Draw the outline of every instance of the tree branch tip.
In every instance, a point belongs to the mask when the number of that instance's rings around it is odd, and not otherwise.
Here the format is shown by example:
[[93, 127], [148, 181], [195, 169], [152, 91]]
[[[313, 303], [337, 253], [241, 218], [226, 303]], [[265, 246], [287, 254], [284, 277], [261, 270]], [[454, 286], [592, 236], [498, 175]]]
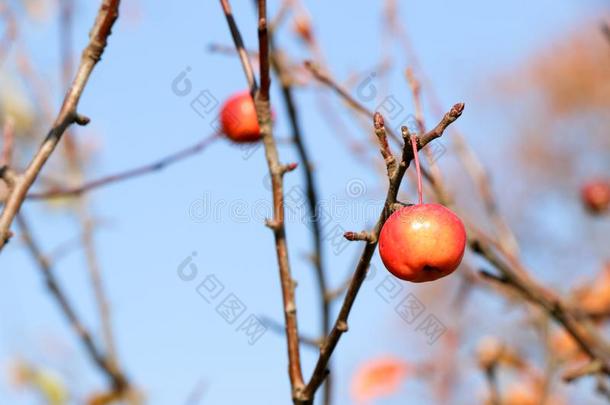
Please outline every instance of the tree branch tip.
[[384, 119], [382, 114], [378, 112], [375, 112], [374, 115], [374, 127], [376, 130], [380, 130], [381, 129], [385, 126], [384, 123]]
[[461, 116], [462, 113], [465, 107], [465, 103], [463, 102], [459, 102], [461, 103], [456, 103], [451, 109], [449, 113], [450, 116], [454, 119], [456, 119]]
[[90, 123], [90, 118], [84, 115], [83, 115], [76, 113], [74, 117], [74, 122], [77, 124], [81, 126], [85, 126]]
[[421, 85], [415, 76], [414, 72], [412, 67], [407, 67], [405, 70], [405, 75], [412, 89], [413, 93], [419, 93]]
[[298, 163], [294, 162], [292, 163], [286, 164], [281, 166], [281, 173], [282, 175], [295, 170], [298, 166]]
[[350, 241], [365, 241], [369, 243], [373, 243], [376, 241], [372, 233], [364, 231], [360, 232], [357, 232], [349, 231], [344, 233], [344, 238]]
[[405, 138], [405, 140], [409, 139], [411, 135], [409, 130], [408, 127], [404, 126], [401, 126], [401, 133], [404, 140]]

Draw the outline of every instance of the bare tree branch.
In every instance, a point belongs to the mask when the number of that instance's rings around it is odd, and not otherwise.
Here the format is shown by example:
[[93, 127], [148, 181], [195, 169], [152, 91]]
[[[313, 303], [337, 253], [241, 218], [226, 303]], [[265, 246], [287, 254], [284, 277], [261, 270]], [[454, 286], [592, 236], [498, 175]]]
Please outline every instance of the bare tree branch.
[[126, 377], [113, 361], [110, 360], [96, 345], [90, 332], [79, 318], [63, 290], [60, 286], [51, 265], [34, 239], [28, 224], [23, 215], [19, 214], [16, 218], [24, 240], [26, 245], [39, 267], [44, 277], [48, 289], [59, 305], [64, 315], [75, 333], [82, 342], [87, 352], [94, 362], [108, 377], [112, 384], [113, 391], [120, 393], [126, 391], [130, 385]]
[[[297, 403], [301, 397], [304, 386], [300, 358], [299, 338], [294, 291], [295, 287], [295, 282], [292, 278], [289, 264], [284, 219], [283, 176], [287, 172], [286, 165], [281, 165], [272, 129], [271, 114], [269, 98], [270, 72], [269, 38], [267, 24], [266, 0], [257, 0], [258, 18], [259, 57], [261, 88], [257, 89], [253, 75], [250, 80], [251, 65], [246, 53], [240, 51], [240, 58], [251, 87], [263, 142], [265, 149], [265, 154], [271, 178], [274, 210], [273, 218], [267, 220], [267, 224], [274, 234], [283, 300], [289, 363], [289, 374], [291, 383], [293, 400]], [[243, 46], [243, 41], [240, 33], [230, 12], [230, 6], [228, 0], [221, 0], [221, 5], [225, 13], [233, 38], [234, 43], [238, 52]]]
[[[271, 63], [280, 80], [283, 99], [289, 115], [293, 138], [303, 170], [309, 211], [309, 217], [314, 243], [314, 251], [312, 259], [316, 273], [318, 292], [320, 297], [321, 327], [321, 336], [328, 335], [330, 328], [330, 301], [327, 294], [328, 288], [324, 263], [324, 254], [322, 242], [322, 232], [318, 210], [318, 192], [314, 176], [314, 169], [304, 142], [294, 98], [291, 79], [282, 54], [273, 47], [273, 40], [272, 43]], [[330, 405], [332, 400], [332, 386], [330, 377], [326, 382], [324, 388], [324, 404]], [[269, 38], [273, 39], [272, 33]]]
[[225, 15], [235, 46], [237, 52], [241, 61], [243, 70], [247, 80], [251, 95], [254, 97], [258, 89], [258, 85], [254, 76], [252, 66], [250, 62], [249, 57], [244, 45], [243, 40], [239, 31], [233, 15], [229, 0], [220, 0], [221, 6]]
[[274, 234], [283, 296], [289, 364], [289, 374], [291, 383], [293, 400], [297, 403], [302, 396], [304, 385], [301, 366], [296, 304], [294, 291], [295, 287], [295, 282], [292, 278], [288, 257], [288, 252], [284, 220], [283, 172], [272, 130], [271, 114], [269, 98], [270, 77], [269, 40], [267, 26], [266, 0], [258, 0], [258, 24], [260, 79], [261, 86], [255, 97], [255, 104], [269, 171], [271, 177], [274, 212], [273, 217], [268, 223]]
[[89, 42], [82, 55], [80, 65], [71, 86], [66, 95], [60, 111], [49, 133], [23, 174], [20, 174], [10, 192], [0, 217], [0, 250], [5, 246], [11, 236], [10, 229], [12, 223], [26, 197], [27, 193], [45, 164], [55, 149], [66, 129], [73, 123], [84, 125], [88, 123], [89, 119], [81, 115], [77, 111], [79, 101], [89, 78], [95, 66], [101, 58], [107, 43], [112, 28], [118, 16], [120, 0], [103, 0], [90, 34]]
[[217, 134], [213, 134], [200, 140], [196, 143], [180, 151], [173, 153], [154, 162], [138, 167], [99, 178], [74, 187], [52, 188], [48, 190], [40, 192], [32, 192], [27, 195], [27, 200], [43, 200], [57, 198], [74, 197], [95, 189], [134, 178], [161, 170], [182, 160], [197, 154], [204, 150], [214, 141], [219, 138]]

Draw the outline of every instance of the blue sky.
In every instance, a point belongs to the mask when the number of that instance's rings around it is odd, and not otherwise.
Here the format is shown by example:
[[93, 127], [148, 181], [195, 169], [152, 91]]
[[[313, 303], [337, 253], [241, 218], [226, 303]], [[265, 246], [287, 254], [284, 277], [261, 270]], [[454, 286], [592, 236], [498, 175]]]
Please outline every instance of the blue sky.
[[[248, 314], [282, 320], [281, 300], [271, 231], [264, 227], [257, 208], [268, 207], [270, 194], [265, 185], [266, 166], [261, 149], [245, 160], [243, 151], [220, 141], [200, 155], [152, 175], [92, 192], [92, 210], [103, 223], [95, 237], [111, 305], [121, 360], [133, 381], [147, 392], [151, 404], [181, 404], [199, 380], [206, 384], [204, 404], [286, 404], [289, 397], [284, 338], [269, 330], [252, 346], [236, 328]], [[90, 178], [143, 164], [191, 144], [211, 132], [212, 114], [201, 118], [189, 105], [199, 91], [207, 90], [220, 101], [246, 86], [240, 65], [235, 58], [206, 51], [211, 43], [230, 44], [229, 32], [217, 2], [163, 2], [141, 1], [121, 6], [139, 10], [138, 19], [119, 19], [101, 63], [97, 66], [82, 99], [80, 111], [93, 119], [88, 127], [77, 130], [79, 139], [95, 138], [102, 146], [89, 172]], [[480, 96], [498, 70], [509, 70], [558, 35], [574, 28], [580, 20], [602, 6], [601, 1], [521, 1], [403, 2], [400, 19], [410, 35], [424, 67], [446, 104], [466, 101], [466, 111], [458, 124], [472, 136], [471, 144], [485, 158], [490, 142], [483, 137], [493, 126], [485, 99]], [[16, 240], [0, 256], [3, 280], [0, 286], [0, 364], [6, 364], [17, 355], [65, 373], [82, 391], [101, 386], [102, 381], [62, 319], [24, 248]], [[335, 356], [338, 403], [347, 403], [349, 380], [356, 366], [371, 356], [389, 353], [414, 361], [428, 353], [424, 335], [404, 323], [375, 290], [386, 276], [376, 254], [374, 261], [379, 270], [364, 286], [350, 319], [350, 332], [341, 340]], [[329, 66], [337, 78], [372, 70], [382, 54], [380, 2], [355, 2], [340, 0], [329, 2], [306, 2]], [[351, 211], [382, 200], [384, 184], [346, 151], [318, 111], [316, 91], [309, 88], [296, 90], [307, 145], [313, 157], [323, 200], [342, 200]], [[297, 291], [300, 327], [306, 334], [315, 335], [318, 326], [314, 273], [305, 258], [311, 245], [307, 228], [295, 219], [288, 223], [289, 249], [294, 275], [299, 282]], [[77, 234], [77, 222], [65, 210], [29, 202], [24, 208], [42, 245], [48, 251]], [[55, 269], [89, 325], [99, 333], [82, 251], [78, 250], [59, 260]], [[48, 21], [22, 26], [35, 63], [51, 83], [58, 77], [57, 26], [54, 15]], [[212, 273], [225, 287], [219, 299], [233, 292], [246, 307], [243, 317], [230, 326], [196, 291], [197, 285]], [[358, 247], [355, 243], [335, 255], [330, 241], [326, 241], [328, 277], [336, 286], [353, 266]], [[248, 46], [256, 47], [256, 26], [250, 1], [233, 1], [234, 12]], [[392, 47], [396, 65], [389, 82], [392, 94], [402, 96], [407, 109], [411, 108], [408, 91], [399, 71], [410, 62], [397, 46]], [[75, 50], [81, 50], [96, 10], [93, 5], [79, 2], [74, 38]], [[401, 398], [378, 403], [428, 403], [429, 393], [413, 381], [401, 390]], [[420, 293], [417, 286], [405, 285], [404, 293], [413, 292], [443, 323], [452, 324], [452, 314], [435, 311], [434, 295]], [[194, 91], [183, 98], [172, 93], [172, 80], [188, 66]], [[0, 403], [29, 404], [32, 399], [10, 387], [4, 378], [0, 383]], [[198, 277], [189, 283], [178, 278], [178, 265], [194, 251]], [[350, 215], [334, 224], [350, 230], [360, 230], [374, 222], [376, 216]], [[364, 139], [361, 127], [333, 96], [328, 96], [348, 129]], [[192, 209], [205, 200], [218, 209], [220, 220], [201, 221]], [[291, 38], [279, 42], [296, 61], [307, 57], [304, 48]], [[278, 136], [289, 136], [287, 118], [281, 105], [276, 105]], [[303, 364], [308, 376], [316, 357], [311, 350], [303, 349]], [[287, 191], [302, 184], [301, 171], [286, 176]], [[293, 150], [286, 145], [279, 147], [283, 162], [297, 160]], [[472, 378], [470, 396], [483, 388], [480, 378]], [[470, 362], [472, 347], [463, 347], [459, 355]], [[61, 99], [58, 86], [52, 86], [56, 106]], [[354, 197], [347, 185], [363, 186]], [[493, 333], [489, 325], [481, 324], [482, 333]], [[489, 310], [500, 310], [500, 303], [491, 303]], [[277, 10], [277, 1], [270, 2], [271, 12]], [[451, 277], [440, 283], [456, 283]], [[280, 100], [274, 88], [273, 99]]]

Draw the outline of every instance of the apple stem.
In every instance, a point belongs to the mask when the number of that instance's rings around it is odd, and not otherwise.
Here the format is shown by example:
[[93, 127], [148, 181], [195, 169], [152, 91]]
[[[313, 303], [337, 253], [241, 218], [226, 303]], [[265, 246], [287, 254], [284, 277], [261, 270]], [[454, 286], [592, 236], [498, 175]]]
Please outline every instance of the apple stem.
[[415, 161], [417, 177], [417, 184], [418, 190], [419, 204], [422, 206], [423, 202], [422, 179], [417, 147], [417, 140], [415, 135], [410, 136], [410, 141], [412, 146], [414, 159]]

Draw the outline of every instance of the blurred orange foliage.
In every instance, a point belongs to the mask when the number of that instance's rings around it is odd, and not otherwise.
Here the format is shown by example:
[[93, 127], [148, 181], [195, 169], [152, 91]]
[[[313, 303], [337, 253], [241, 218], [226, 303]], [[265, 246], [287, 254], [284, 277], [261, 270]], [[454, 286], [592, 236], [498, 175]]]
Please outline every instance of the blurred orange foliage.
[[605, 109], [610, 107], [610, 56], [609, 45], [597, 24], [591, 23], [572, 35], [564, 37], [529, 60], [524, 67], [525, 70], [517, 87], [534, 87], [541, 92], [552, 112], [563, 115], [578, 112], [589, 109]]
[[366, 404], [378, 398], [391, 395], [397, 392], [401, 383], [411, 370], [407, 363], [393, 357], [387, 356], [369, 360], [363, 364], [357, 371], [352, 379], [351, 388], [351, 395], [355, 402], [359, 404]]

